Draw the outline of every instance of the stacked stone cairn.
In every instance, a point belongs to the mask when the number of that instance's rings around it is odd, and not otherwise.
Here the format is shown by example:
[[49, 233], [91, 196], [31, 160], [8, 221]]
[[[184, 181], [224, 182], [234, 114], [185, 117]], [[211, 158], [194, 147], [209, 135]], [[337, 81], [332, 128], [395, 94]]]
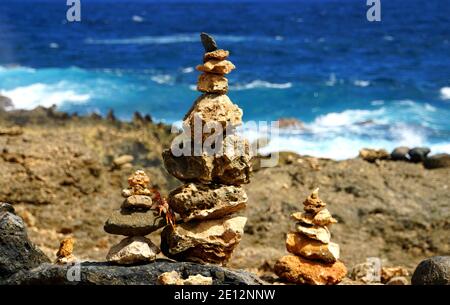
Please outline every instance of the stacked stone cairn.
[[312, 193], [303, 203], [304, 207], [304, 212], [297, 212], [291, 215], [293, 219], [297, 222], [295, 232], [287, 233], [286, 247], [288, 252], [294, 254], [285, 256], [278, 260], [275, 266], [275, 273], [282, 279], [292, 283], [317, 285], [336, 284], [342, 280], [347, 272], [345, 265], [339, 261], [339, 245], [330, 241], [331, 235], [328, 227], [338, 222], [331, 215], [326, 207], [326, 203], [321, 200], [318, 193], [319, 189], [317, 188]]
[[[224, 77], [236, 67], [228, 60], [229, 52], [218, 48], [213, 38], [202, 32], [201, 37], [205, 52], [202, 65], [197, 66], [197, 70], [204, 72], [199, 76], [197, 88], [204, 93], [196, 100], [183, 120], [183, 132], [179, 137], [182, 141], [173, 143], [171, 148], [163, 152], [164, 164], [169, 173], [185, 183], [171, 192], [168, 197], [168, 203], [171, 209], [181, 217], [182, 223], [172, 226], [168, 226], [163, 230], [161, 238], [161, 250], [168, 257], [181, 261], [187, 261], [225, 265], [241, 239], [247, 218], [231, 215], [245, 208], [248, 197], [241, 185], [249, 182], [251, 167], [250, 147], [247, 141], [236, 134], [236, 127], [242, 124], [242, 110], [230, 100], [226, 94], [228, 89], [228, 80]], [[174, 154], [174, 147], [190, 148], [190, 153], [179, 155]], [[196, 150], [196, 146], [211, 148]]]
[[125, 265], [150, 262], [155, 260], [157, 255], [160, 251], [158, 247], [152, 243], [152, 241], [145, 236], [165, 226], [166, 222], [164, 218], [160, 216], [154, 208], [152, 197], [154, 193], [148, 188], [150, 180], [143, 170], [138, 170], [132, 175], [128, 179], [129, 188], [123, 190], [122, 195], [125, 199], [120, 208], [112, 213], [104, 225], [104, 229], [107, 233], [126, 236], [127, 237], [111, 248], [107, 256], [107, 261]]

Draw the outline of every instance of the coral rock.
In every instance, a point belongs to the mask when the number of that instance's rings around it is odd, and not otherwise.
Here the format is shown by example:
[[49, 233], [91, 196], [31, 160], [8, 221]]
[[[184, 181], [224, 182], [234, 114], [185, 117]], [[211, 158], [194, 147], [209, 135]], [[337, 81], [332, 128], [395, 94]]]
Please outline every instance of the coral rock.
[[162, 227], [166, 225], [166, 223], [164, 219], [155, 214], [154, 210], [142, 211], [130, 211], [123, 209], [121, 210], [113, 211], [113, 212], [106, 222], [104, 226], [105, 232], [112, 234], [122, 235], [129, 236], [144, 236], [153, 232]]
[[161, 234], [161, 250], [167, 256], [178, 260], [205, 263], [225, 264], [229, 260], [232, 253], [235, 248], [239, 243], [243, 234], [243, 229], [248, 218], [236, 216], [238, 217], [229, 217], [218, 220], [210, 220], [199, 222], [190, 222], [178, 225], [174, 228], [168, 225]]
[[114, 262], [120, 264], [131, 264], [147, 262], [154, 261], [156, 258], [156, 256], [160, 251], [157, 246], [153, 244], [150, 240], [144, 237], [138, 236], [133, 237], [129, 237], [124, 239], [118, 244], [112, 247], [109, 252], [107, 256], [107, 261]]
[[146, 209], [150, 209], [152, 206], [152, 199], [150, 196], [140, 195], [132, 195], [128, 197], [127, 197], [123, 203], [121, 207], [127, 209], [140, 209], [138, 208]]
[[218, 49], [213, 51], [205, 53], [204, 56], [204, 62], [206, 62], [212, 59], [217, 60], [223, 60], [227, 59], [229, 55], [229, 51], [221, 49]]
[[61, 258], [71, 256], [73, 252], [73, 247], [75, 242], [74, 238], [70, 237], [68, 238], [66, 238], [61, 241], [59, 249], [56, 254], [58, 258]]
[[149, 185], [150, 181], [150, 179], [143, 170], [137, 170], [134, 174], [129, 177], [128, 180], [129, 186], [133, 188], [134, 187], [139, 186], [143, 188], [145, 188]]
[[197, 65], [196, 69], [203, 72], [207, 72], [212, 73], [224, 75], [222, 74], [229, 74], [232, 70], [236, 69], [235, 68], [234, 64], [227, 60], [220, 60], [212, 59], [207, 61], [202, 65]]
[[326, 227], [315, 226], [307, 227], [301, 224], [297, 224], [296, 227], [297, 232], [301, 233], [312, 239], [317, 240], [327, 245], [330, 241], [331, 235], [329, 231]]
[[208, 185], [202, 184], [190, 183], [181, 186], [171, 192], [169, 196], [169, 204], [173, 210], [179, 214], [185, 222], [195, 219], [217, 219], [245, 208], [248, 197], [242, 187], [221, 185]]
[[313, 261], [292, 255], [288, 255], [283, 257], [276, 262], [274, 270], [279, 277], [289, 282], [300, 284], [325, 285], [331, 285], [339, 283], [345, 276], [347, 272], [345, 265], [342, 262], [338, 261], [332, 264], [327, 264]]
[[228, 90], [228, 79], [223, 76], [215, 74], [208, 73], [204, 73], [200, 75], [198, 79], [197, 90], [202, 92], [213, 93], [225, 94]]
[[332, 263], [336, 262], [339, 258], [339, 254], [340, 250], [338, 244], [330, 242], [329, 244], [324, 244], [315, 240], [313, 240], [301, 234], [295, 233], [288, 233], [286, 241], [286, 247], [287, 251], [293, 254], [302, 256], [302, 257], [315, 260], [319, 260], [328, 263]]

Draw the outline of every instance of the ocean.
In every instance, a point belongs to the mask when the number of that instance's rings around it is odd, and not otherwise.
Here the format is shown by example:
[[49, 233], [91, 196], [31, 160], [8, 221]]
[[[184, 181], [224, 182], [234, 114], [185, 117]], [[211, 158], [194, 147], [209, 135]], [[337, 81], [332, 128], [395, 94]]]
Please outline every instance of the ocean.
[[[170, 123], [180, 120], [200, 93], [194, 90], [198, 74], [194, 67], [201, 63], [203, 51], [198, 34], [203, 31], [214, 35], [220, 47], [231, 51], [230, 60], [238, 67], [229, 76], [229, 97], [243, 109], [245, 121], [270, 121], [282, 118], [295, 118], [304, 122], [305, 129], [285, 129], [271, 141], [264, 151], [285, 150], [321, 157], [344, 159], [356, 156], [360, 148], [366, 147], [392, 149], [399, 145], [431, 147], [433, 153], [450, 152], [450, 6], [447, 0], [427, 1], [382, 1], [382, 22], [368, 22], [366, 18], [366, 0], [310, 0], [286, 2], [274, 1], [133, 1], [81, 0], [81, 22], [70, 23], [66, 19], [66, 1], [0, 0], [0, 94], [11, 98], [16, 109], [31, 109], [40, 105], [46, 106], [57, 105], [60, 110], [82, 114], [94, 112], [105, 115], [111, 108], [120, 119], [129, 120], [135, 111], [150, 114], [154, 120]], [[249, 133], [254, 138], [262, 135], [254, 131]]]

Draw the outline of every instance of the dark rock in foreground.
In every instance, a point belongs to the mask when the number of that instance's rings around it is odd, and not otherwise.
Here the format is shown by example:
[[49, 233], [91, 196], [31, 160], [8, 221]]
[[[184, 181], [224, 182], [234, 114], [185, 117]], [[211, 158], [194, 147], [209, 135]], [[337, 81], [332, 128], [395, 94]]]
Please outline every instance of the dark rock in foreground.
[[394, 149], [391, 153], [391, 159], [393, 160], [400, 161], [400, 160], [404, 161], [408, 161], [409, 159], [409, 158], [408, 154], [410, 149], [408, 147], [402, 146]]
[[429, 154], [431, 150], [429, 148], [425, 147], [416, 147], [412, 149], [410, 149], [408, 153], [411, 161], [414, 162], [423, 162], [426, 158], [428, 154]]
[[21, 270], [28, 270], [38, 266], [43, 263], [49, 262], [49, 259], [37, 248], [29, 240], [26, 229], [22, 219], [15, 214], [13, 206], [6, 203], [0, 203], [0, 281]]
[[436, 256], [424, 260], [418, 265], [413, 274], [411, 281], [412, 285], [450, 285], [450, 256]]
[[430, 157], [426, 158], [424, 162], [424, 166], [428, 169], [432, 169], [450, 167], [450, 155], [448, 154], [437, 154]]
[[129, 266], [121, 266], [110, 263], [102, 262], [84, 262], [79, 265], [60, 265], [44, 264], [32, 270], [20, 272], [12, 276], [3, 282], [0, 279], [0, 284], [8, 284], [12, 285], [23, 284], [58, 284], [71, 285], [82, 284], [105, 285], [155, 285], [159, 275], [165, 272], [176, 271], [185, 278], [191, 275], [200, 274], [207, 277], [212, 277], [214, 285], [258, 285], [263, 283], [260, 279], [248, 272], [235, 270], [212, 265], [206, 265], [184, 262], [175, 262], [167, 260], [157, 260], [155, 262], [143, 265]]

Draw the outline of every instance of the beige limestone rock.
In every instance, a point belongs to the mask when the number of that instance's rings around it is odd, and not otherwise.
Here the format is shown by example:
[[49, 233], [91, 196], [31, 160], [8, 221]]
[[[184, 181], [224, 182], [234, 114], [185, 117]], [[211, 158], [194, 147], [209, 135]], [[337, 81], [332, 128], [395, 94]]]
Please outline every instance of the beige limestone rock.
[[287, 251], [293, 254], [302, 256], [302, 257], [313, 260], [319, 260], [328, 263], [332, 263], [336, 262], [339, 258], [339, 254], [340, 250], [338, 244], [330, 242], [329, 244], [324, 244], [315, 240], [309, 238], [301, 234], [297, 233], [287, 233], [286, 246]]
[[323, 227], [312, 225], [314, 226], [307, 227], [302, 224], [297, 224], [296, 227], [297, 232], [301, 233], [312, 239], [317, 240], [327, 245], [330, 241], [331, 235], [327, 227]]
[[227, 60], [223, 60], [211, 59], [196, 67], [196, 69], [200, 71], [205, 72], [220, 74], [227, 74], [234, 70], [235, 68], [234, 64]]
[[213, 280], [212, 277], [206, 277], [200, 274], [196, 274], [198, 275], [192, 275], [188, 277], [188, 278], [184, 280], [184, 285], [211, 285], [213, 284]]
[[305, 224], [309, 225], [328, 226], [337, 223], [337, 220], [333, 218], [328, 209], [324, 208], [325, 209], [321, 210], [316, 214], [305, 212], [298, 212], [294, 213], [291, 215], [293, 219]]
[[319, 188], [316, 188], [308, 197], [303, 203], [305, 212], [310, 212], [315, 214], [319, 212], [325, 208], [326, 204], [326, 203], [321, 200], [319, 196]]
[[364, 148], [359, 151], [359, 157], [366, 161], [370, 162], [374, 162], [377, 160], [389, 159], [390, 155], [386, 150], [382, 149], [377, 150], [375, 149], [370, 149]]
[[274, 270], [279, 277], [291, 283], [318, 285], [331, 285], [339, 283], [344, 278], [347, 273], [347, 270], [344, 264], [340, 261], [330, 264], [309, 260], [298, 256], [291, 255], [287, 255], [278, 260], [275, 265]]
[[169, 204], [173, 210], [179, 214], [185, 222], [195, 219], [217, 219], [233, 213], [245, 208], [247, 200], [247, 195], [242, 187], [212, 184], [210, 185], [194, 183], [188, 183], [177, 188], [170, 193], [169, 198]]
[[385, 283], [389, 282], [392, 278], [397, 277], [405, 277], [409, 276], [409, 274], [408, 270], [404, 267], [400, 266], [395, 266], [397, 267], [382, 267], [381, 270], [381, 283]]
[[228, 80], [224, 76], [210, 73], [204, 73], [199, 76], [197, 86], [197, 90], [203, 92], [211, 93], [226, 94], [228, 90]]
[[212, 277], [206, 277], [200, 274], [194, 275], [189, 276], [187, 279], [182, 279], [181, 275], [176, 271], [172, 271], [170, 272], [166, 272], [161, 274], [158, 278], [158, 283], [162, 285], [212, 285], [213, 281]]
[[71, 255], [72, 255], [75, 241], [73, 237], [69, 237], [64, 239], [60, 242], [60, 246], [59, 249], [56, 254], [57, 257], [60, 258], [67, 257]]
[[120, 243], [112, 247], [107, 255], [107, 259], [108, 261], [126, 265], [131, 264], [154, 261], [156, 258], [156, 256], [160, 251], [157, 246], [153, 244], [151, 240], [141, 236], [136, 236], [123, 239]]
[[147, 188], [150, 182], [150, 179], [143, 170], [138, 170], [128, 178], [128, 181], [130, 188], [137, 187]]
[[132, 162], [134, 159], [135, 158], [131, 155], [121, 155], [123, 156], [116, 157], [113, 161], [113, 165], [116, 167], [121, 167]]
[[242, 237], [244, 228], [247, 218], [238, 216], [215, 220], [210, 220], [199, 222], [190, 222], [181, 224], [174, 227], [166, 226], [161, 235], [161, 249], [166, 256], [183, 261], [191, 261], [201, 263], [208, 263], [225, 264], [230, 258], [233, 251], [240, 241]]
[[150, 196], [140, 195], [132, 195], [128, 197], [127, 197], [123, 203], [121, 207], [127, 209], [150, 209], [152, 206], [152, 199]]
[[219, 60], [223, 60], [227, 59], [229, 55], [229, 51], [221, 49], [219, 49], [217, 50], [205, 53], [204, 56], [204, 62], [208, 62], [207, 61], [212, 59]]

